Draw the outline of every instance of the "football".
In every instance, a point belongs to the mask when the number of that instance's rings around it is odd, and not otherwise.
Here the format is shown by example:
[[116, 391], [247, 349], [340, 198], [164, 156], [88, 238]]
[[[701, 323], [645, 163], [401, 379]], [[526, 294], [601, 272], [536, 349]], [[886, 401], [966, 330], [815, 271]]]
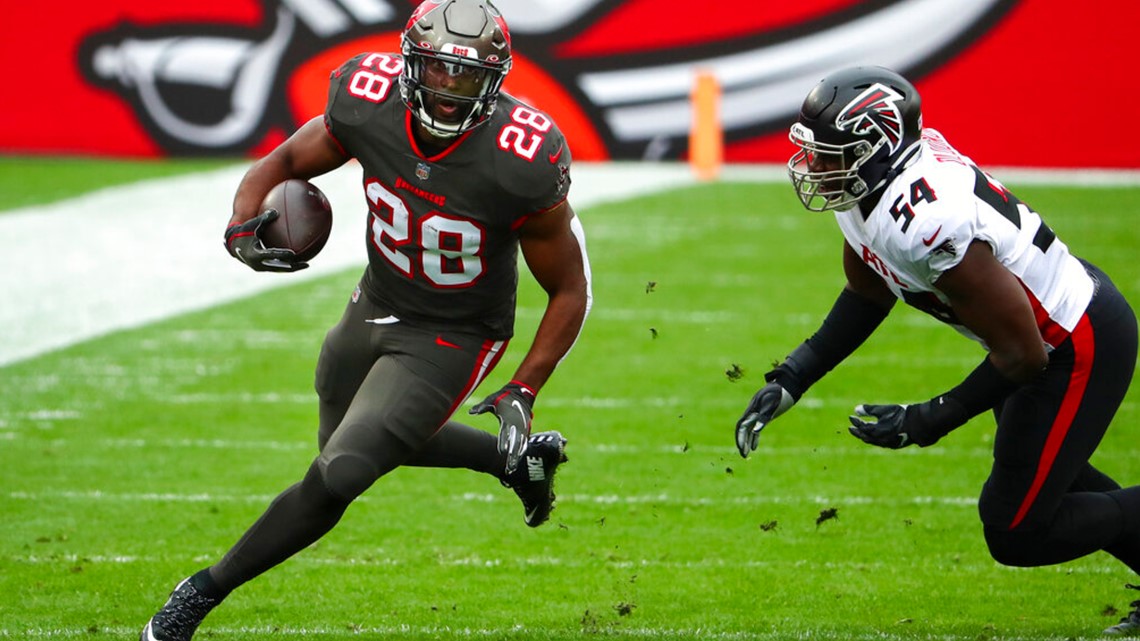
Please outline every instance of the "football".
[[306, 180], [292, 179], [280, 183], [271, 189], [262, 202], [260, 211], [275, 210], [280, 215], [262, 230], [261, 238], [266, 247], [290, 249], [297, 255], [296, 262], [307, 262], [319, 253], [328, 239], [332, 228], [332, 211], [327, 198], [321, 190]]

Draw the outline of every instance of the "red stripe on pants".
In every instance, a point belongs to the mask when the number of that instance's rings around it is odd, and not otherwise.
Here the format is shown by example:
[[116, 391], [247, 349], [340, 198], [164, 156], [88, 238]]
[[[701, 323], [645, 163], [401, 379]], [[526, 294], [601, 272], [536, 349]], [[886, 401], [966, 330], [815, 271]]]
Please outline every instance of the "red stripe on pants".
[[1038, 465], [1035, 477], [1009, 529], [1016, 528], [1028, 512], [1050, 472], [1064, 440], [1072, 424], [1085, 392], [1093, 363], [1095, 342], [1091, 325], [1086, 314], [1080, 320], [1071, 335], [1074, 352], [1074, 363], [1068, 386], [1058, 412], [1049, 431]]

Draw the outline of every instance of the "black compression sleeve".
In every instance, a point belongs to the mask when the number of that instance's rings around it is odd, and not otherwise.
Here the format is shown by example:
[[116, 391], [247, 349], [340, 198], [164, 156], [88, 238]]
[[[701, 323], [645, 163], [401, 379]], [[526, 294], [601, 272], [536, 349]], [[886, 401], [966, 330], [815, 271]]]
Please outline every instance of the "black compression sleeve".
[[911, 438], [922, 447], [933, 444], [947, 434], [983, 412], [994, 407], [1017, 388], [1018, 384], [1001, 373], [987, 357], [959, 385], [927, 402], [908, 407], [908, 419], [914, 418], [910, 423]]
[[870, 300], [844, 287], [820, 328], [812, 336], [799, 346], [779, 365], [764, 377], [769, 382], [777, 382], [791, 393], [797, 401], [808, 388], [841, 362], [861, 345], [885, 319], [889, 311]]
[[963, 382], [943, 395], [954, 399], [961, 404], [967, 415], [967, 420], [981, 413], [994, 407], [1007, 396], [1019, 387], [1019, 384], [1008, 378], [995, 367], [987, 356], [966, 378]]

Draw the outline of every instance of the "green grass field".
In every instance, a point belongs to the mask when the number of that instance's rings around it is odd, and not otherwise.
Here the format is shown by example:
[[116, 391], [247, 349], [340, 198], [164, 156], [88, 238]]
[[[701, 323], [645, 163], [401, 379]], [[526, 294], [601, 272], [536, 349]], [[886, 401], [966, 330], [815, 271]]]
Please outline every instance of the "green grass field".
[[[1054, 568], [1010, 569], [992, 562], [983, 542], [974, 502], [991, 460], [992, 419], [982, 416], [930, 449], [889, 452], [864, 445], [846, 433], [846, 415], [857, 402], [918, 402], [953, 385], [982, 358], [978, 347], [902, 305], [866, 346], [764, 432], [760, 450], [744, 462], [733, 445], [733, 425], [767, 369], [816, 328], [842, 285], [839, 234], [830, 215], [804, 213], [786, 184], [723, 184], [699, 186], [582, 210], [594, 273], [595, 309], [577, 346], [537, 400], [536, 429], [560, 428], [570, 439], [552, 522], [534, 531], [524, 526], [518, 500], [493, 479], [463, 471], [402, 469], [379, 481], [320, 543], [237, 591], [205, 621], [198, 640], [342, 639], [914, 639], [965, 640], [1094, 638], [1128, 609], [1130, 572], [1103, 553]], [[132, 639], [177, 581], [222, 555], [279, 491], [299, 479], [314, 455], [316, 411], [311, 373], [324, 332], [338, 317], [359, 273], [350, 271], [112, 335], [0, 369], [0, 470], [0, 637], [18, 639]], [[1135, 264], [1140, 188], [1033, 187], [1016, 189], [1077, 253], [1103, 266], [1132, 301], [1140, 301], [1140, 269]], [[1093, 462], [1127, 484], [1140, 481], [1140, 392], [1132, 392]], [[480, 393], [503, 384], [519, 360], [543, 308], [538, 288], [524, 277], [517, 342]], [[26, 202], [50, 201], [52, 194], [27, 193]], [[491, 431], [493, 419], [479, 416], [474, 423]]]
[[196, 170], [207, 170], [233, 164], [233, 160], [203, 159], [186, 159], [175, 161], [95, 159], [51, 157], [0, 156], [0, 210], [36, 205], [55, 201], [95, 190], [133, 182], [143, 178], [159, 178], [177, 175]]

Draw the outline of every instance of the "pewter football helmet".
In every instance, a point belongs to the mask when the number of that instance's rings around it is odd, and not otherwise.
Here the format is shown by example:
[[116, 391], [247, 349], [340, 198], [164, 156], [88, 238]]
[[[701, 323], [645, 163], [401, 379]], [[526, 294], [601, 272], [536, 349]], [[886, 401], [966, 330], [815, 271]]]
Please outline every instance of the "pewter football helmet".
[[[502, 83], [511, 66], [511, 48], [509, 30], [499, 10], [486, 0], [427, 0], [418, 7], [409, 20], [402, 37], [402, 48], [405, 64], [400, 80], [401, 97], [410, 111], [434, 135], [445, 138], [454, 137], [474, 128], [488, 119], [494, 111]], [[429, 86], [425, 79], [430, 65], [436, 65], [440, 71], [477, 85], [476, 96], [462, 95]], [[459, 106], [454, 116], [443, 117], [433, 114], [432, 101], [443, 101]]]

